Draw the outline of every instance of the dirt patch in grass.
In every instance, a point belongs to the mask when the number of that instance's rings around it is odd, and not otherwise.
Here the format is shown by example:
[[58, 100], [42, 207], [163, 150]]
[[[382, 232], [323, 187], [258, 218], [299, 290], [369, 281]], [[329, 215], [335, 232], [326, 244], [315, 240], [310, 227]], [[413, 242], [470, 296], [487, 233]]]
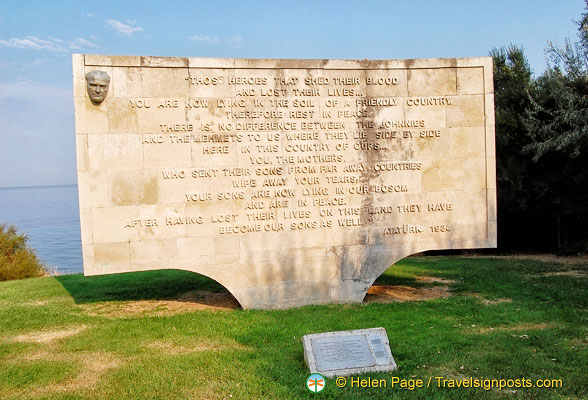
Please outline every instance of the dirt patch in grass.
[[85, 325], [54, 331], [42, 331], [32, 332], [25, 334], [19, 335], [12, 338], [12, 341], [17, 342], [42, 343], [48, 343], [75, 335], [81, 332], [86, 329]]
[[94, 389], [102, 374], [107, 371], [122, 365], [121, 361], [115, 357], [106, 353], [93, 352], [81, 355], [77, 357], [82, 366], [79, 374], [60, 383], [49, 386], [46, 390], [50, 392], [76, 391]]
[[19, 388], [8, 394], [13, 397], [38, 398], [36, 397], [52, 398], [57, 394], [90, 392], [95, 390], [99, 381], [107, 371], [128, 363], [128, 360], [124, 360], [112, 353], [107, 352], [85, 351], [77, 351], [73, 352], [63, 351], [57, 343], [49, 342], [40, 349], [25, 353], [16, 358], [11, 359], [10, 362], [20, 365], [25, 365], [30, 362], [42, 361], [71, 363], [76, 365], [76, 372], [58, 382]]
[[511, 303], [512, 299], [508, 298], [488, 299], [485, 298], [481, 295], [477, 293], [467, 292], [464, 293], [465, 296], [479, 298], [482, 302], [483, 304], [488, 305], [494, 305], [504, 303]]
[[175, 343], [171, 341], [159, 340], [147, 344], [147, 347], [168, 354], [174, 355], [205, 351], [239, 350], [246, 349], [246, 347], [237, 343], [227, 344], [217, 343], [209, 341], [203, 341], [190, 344], [190, 345]]
[[466, 256], [464, 257], [481, 258], [501, 258], [526, 259], [539, 261], [544, 262], [550, 262], [564, 264], [583, 264], [588, 265], [588, 255], [574, 256], [567, 256], [563, 257], [550, 254], [515, 254], [513, 255], [486, 255]]
[[494, 305], [504, 303], [511, 303], [512, 301], [512, 299], [506, 298], [501, 298], [497, 299], [482, 299], [482, 303], [486, 305]]
[[[525, 331], [550, 329], [555, 327], [555, 324], [541, 323], [522, 323], [515, 325], [508, 326], [490, 327], [485, 327], [473, 325], [470, 328], [472, 329], [465, 333], [474, 334], [487, 334], [495, 332], [507, 332], [520, 333]], [[522, 338], [527, 335], [521, 335]]]
[[60, 297], [55, 297], [50, 299], [44, 300], [32, 300], [24, 302], [20, 305], [25, 306], [34, 306], [32, 307], [41, 306], [52, 305], [52, 304], [64, 302], [69, 302], [71, 301], [71, 297], [62, 296]]
[[588, 347], [588, 336], [587, 336], [582, 339], [583, 338], [574, 338], [570, 340], [570, 345], [571, 343], [572, 347]]
[[412, 287], [401, 285], [374, 285], [370, 287], [364, 300], [365, 303], [384, 303], [397, 302], [416, 301], [429, 300], [441, 298], [446, 298], [452, 295], [449, 290], [449, 286]]
[[568, 271], [550, 272], [542, 274], [541, 276], [568, 276], [578, 278], [588, 278], [588, 270], [572, 270]]
[[38, 397], [47, 396], [51, 397], [52, 394], [74, 393], [86, 392], [95, 390], [100, 378], [108, 371], [125, 363], [115, 356], [108, 353], [100, 352], [81, 352], [71, 353], [49, 352], [38, 352], [25, 357], [26, 360], [41, 360], [75, 362], [79, 365], [79, 371], [76, 375], [69, 377], [63, 381], [34, 387], [20, 394], [29, 397]]
[[225, 311], [241, 308], [236, 299], [229, 292], [221, 292], [195, 291], [184, 294], [177, 299], [173, 300], [142, 300], [126, 302], [110, 302], [87, 304], [81, 306], [83, 311], [88, 315], [95, 316], [101, 316], [110, 318], [131, 317], [139, 315], [144, 316], [167, 316], [204, 310]]
[[446, 285], [450, 285], [455, 283], [455, 280], [448, 279], [444, 278], [428, 276], [418, 276], [414, 278], [417, 282], [424, 283], [437, 283]]
[[24, 354], [21, 359], [24, 360], [28, 361], [47, 360], [56, 360], [54, 354], [47, 350], [39, 350], [41, 351], [37, 351]]

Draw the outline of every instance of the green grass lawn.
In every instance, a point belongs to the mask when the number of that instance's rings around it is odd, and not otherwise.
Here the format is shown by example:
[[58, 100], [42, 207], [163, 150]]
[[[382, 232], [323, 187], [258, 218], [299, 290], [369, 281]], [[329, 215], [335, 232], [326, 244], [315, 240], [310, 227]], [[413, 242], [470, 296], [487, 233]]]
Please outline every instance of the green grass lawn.
[[[227, 299], [226, 290], [205, 277], [182, 271], [160, 271], [85, 278], [81, 275], [39, 278], [0, 283], [0, 399], [173, 399], [404, 398], [566, 398], [588, 399], [588, 266], [507, 258], [414, 257], [403, 260], [383, 274], [376, 283], [424, 288], [447, 285], [452, 296], [430, 300], [349, 305], [309, 306], [293, 310], [267, 311], [199, 307], [198, 299]], [[302, 336], [309, 333], [378, 327], [387, 329], [392, 352], [400, 369], [395, 372], [364, 375], [389, 382], [386, 388], [337, 387], [334, 380], [327, 380], [325, 391], [314, 394], [305, 389], [305, 380], [309, 373], [303, 359]], [[562, 388], [469, 389], [459, 388], [436, 388], [434, 376], [450, 379], [480, 378], [499, 379], [562, 379]], [[410, 390], [390, 385], [391, 378], [432, 380], [430, 387]], [[444, 279], [419, 279], [424, 276]]]

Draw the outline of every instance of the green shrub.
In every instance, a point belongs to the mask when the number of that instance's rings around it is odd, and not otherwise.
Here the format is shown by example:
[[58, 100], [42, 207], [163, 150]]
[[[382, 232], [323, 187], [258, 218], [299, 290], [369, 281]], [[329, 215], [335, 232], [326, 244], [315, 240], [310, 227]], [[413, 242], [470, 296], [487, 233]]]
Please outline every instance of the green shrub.
[[30, 277], [36, 277], [46, 275], [46, 271], [44, 267], [38, 259], [33, 249], [28, 246], [28, 239], [26, 235], [18, 233], [15, 226], [7, 226], [0, 223], [0, 281], [19, 279]]

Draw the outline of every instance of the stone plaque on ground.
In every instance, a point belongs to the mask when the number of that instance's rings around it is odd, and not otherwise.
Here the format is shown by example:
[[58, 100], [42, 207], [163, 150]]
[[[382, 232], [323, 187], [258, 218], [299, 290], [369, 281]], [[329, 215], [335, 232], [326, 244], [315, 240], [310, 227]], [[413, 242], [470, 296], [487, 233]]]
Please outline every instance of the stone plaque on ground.
[[128, 56], [74, 55], [73, 62], [78, 180], [85, 275], [94, 275], [158, 269], [183, 269], [206, 275], [226, 287], [245, 308], [281, 308], [313, 304], [360, 302], [376, 278], [392, 264], [409, 255], [426, 250], [496, 247], [496, 210], [492, 58], [401, 60], [301, 60], [174, 58]]
[[369, 372], [379, 372], [395, 370], [396, 365], [390, 350], [388, 338], [384, 328], [375, 328], [347, 331], [331, 332], [307, 335], [303, 336], [304, 356], [311, 373], [320, 373], [326, 377], [345, 376]]

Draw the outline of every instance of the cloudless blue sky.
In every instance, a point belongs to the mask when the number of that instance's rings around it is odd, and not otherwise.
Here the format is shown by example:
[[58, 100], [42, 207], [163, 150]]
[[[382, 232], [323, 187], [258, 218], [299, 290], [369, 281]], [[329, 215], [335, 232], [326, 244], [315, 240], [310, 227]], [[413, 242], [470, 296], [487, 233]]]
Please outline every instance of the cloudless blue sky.
[[213, 1], [46, 1], [5, 0], [0, 3], [0, 187], [63, 184], [76, 183], [76, 177], [71, 58], [71, 53], [195, 57], [385, 59], [487, 56], [491, 49], [512, 43], [522, 45], [534, 72], [539, 75], [546, 67], [544, 49], [548, 40], [561, 44], [566, 37], [576, 38], [576, 23], [584, 9], [584, 1], [580, 0], [461, 0], [429, 1], [407, 0], [384, 1]]

